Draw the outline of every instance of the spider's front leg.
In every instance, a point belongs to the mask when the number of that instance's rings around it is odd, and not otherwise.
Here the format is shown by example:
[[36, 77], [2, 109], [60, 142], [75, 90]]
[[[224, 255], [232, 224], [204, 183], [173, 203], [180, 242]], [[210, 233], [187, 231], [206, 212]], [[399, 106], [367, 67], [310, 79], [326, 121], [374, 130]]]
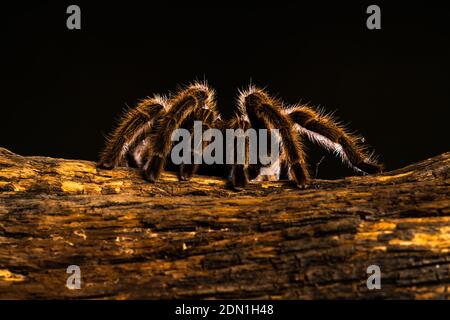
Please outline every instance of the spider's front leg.
[[214, 98], [214, 91], [210, 89], [206, 84], [194, 84], [183, 90], [173, 97], [169, 102], [170, 106], [169, 110], [162, 116], [155, 129], [155, 134], [151, 136], [151, 145], [149, 149], [149, 153], [148, 160], [144, 167], [144, 178], [151, 182], [155, 182], [159, 177], [164, 168], [167, 156], [170, 152], [172, 146], [172, 142], [171, 138], [174, 131], [181, 126], [190, 115], [203, 108], [212, 110], [216, 110]]
[[101, 154], [99, 162], [97, 166], [104, 169], [111, 169], [117, 166], [127, 166], [128, 164], [126, 157], [128, 153], [134, 149], [137, 143], [143, 139], [154, 123], [164, 112], [166, 107], [166, 103], [165, 99], [158, 96], [145, 99], [138, 104], [136, 108], [128, 110], [121, 119], [117, 127], [107, 139], [106, 145]]
[[[199, 137], [194, 137], [194, 130], [195, 122], [197, 121], [201, 122], [201, 128], [203, 132], [209, 129], [214, 128], [221, 128], [221, 120], [219, 114], [213, 109], [209, 109], [204, 107], [189, 116], [185, 122], [182, 126], [189, 129], [191, 133], [191, 163], [187, 164], [182, 163], [179, 168], [179, 180], [184, 181], [189, 181], [199, 168], [200, 164], [195, 163], [195, 155], [197, 154], [207, 146], [207, 142], [202, 139], [198, 140]], [[202, 154], [199, 155], [201, 158]], [[197, 132], [196, 134], [201, 134]]]

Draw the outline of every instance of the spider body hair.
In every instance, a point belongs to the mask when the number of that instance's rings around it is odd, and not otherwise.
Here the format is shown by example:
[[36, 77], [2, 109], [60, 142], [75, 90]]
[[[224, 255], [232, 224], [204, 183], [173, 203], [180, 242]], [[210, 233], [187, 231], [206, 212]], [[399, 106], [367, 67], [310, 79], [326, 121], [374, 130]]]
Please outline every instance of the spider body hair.
[[[308, 170], [307, 170], [300, 136], [295, 132], [292, 120], [283, 113], [283, 105], [281, 101], [270, 96], [263, 90], [251, 85], [247, 90], [241, 91], [238, 100], [238, 109], [241, 116], [246, 115], [250, 122], [251, 127], [257, 126], [267, 129], [277, 129], [281, 138], [282, 144], [282, 160], [286, 161], [289, 165], [289, 171], [292, 178], [300, 188], [304, 188], [309, 178]], [[248, 181], [247, 174], [240, 177], [234, 177], [232, 181], [235, 188], [245, 187]], [[252, 175], [258, 177], [262, 166], [253, 166]], [[237, 175], [241, 174], [241, 171], [234, 170], [233, 174]]]
[[[156, 96], [144, 99], [134, 108], [128, 109], [124, 114], [114, 131], [107, 137], [106, 146], [100, 156], [99, 167], [107, 169], [113, 168], [117, 166], [128, 166], [127, 154], [130, 150], [134, 150], [137, 144], [139, 144], [151, 129], [157, 119], [164, 113], [167, 108], [167, 99], [162, 96], [154, 95]], [[137, 162], [141, 159], [138, 153], [133, 159]], [[140, 149], [144, 148], [141, 144]]]
[[[340, 157], [343, 162], [360, 174], [381, 172], [382, 167], [369, 152], [359, 137], [349, 132], [331, 116], [303, 104], [285, 105], [282, 101], [271, 96], [264, 90], [251, 85], [245, 90], [240, 90], [234, 109], [234, 114], [228, 120], [222, 120], [215, 99], [215, 91], [208, 86], [206, 82], [197, 82], [182, 88], [168, 97], [156, 96], [142, 100], [135, 108], [127, 111], [111, 135], [107, 139], [105, 147], [97, 167], [108, 169], [118, 166], [136, 166], [142, 170], [144, 178], [150, 182], [155, 182], [163, 171], [172, 147], [172, 135], [177, 128], [184, 128], [190, 131], [191, 137], [191, 160], [197, 156], [198, 147], [194, 143], [201, 143], [200, 149], [207, 147], [207, 141], [196, 141], [192, 139], [195, 121], [201, 121], [204, 129], [215, 128], [224, 132], [228, 129], [241, 129], [244, 133], [249, 129], [268, 129], [268, 140], [274, 137], [281, 146], [280, 154], [275, 162], [264, 165], [260, 162], [249, 164], [249, 136], [245, 137], [244, 163], [226, 165], [229, 181], [232, 187], [237, 190], [245, 188], [250, 181], [276, 180], [290, 178], [301, 188], [305, 187], [310, 180], [304, 151], [303, 138], [311, 140]], [[191, 161], [191, 164], [180, 164], [178, 174], [179, 180], [187, 181], [197, 172], [199, 165]], [[233, 158], [237, 158], [237, 148], [233, 148]], [[258, 148], [261, 141], [257, 140]]]
[[[182, 123], [181, 127], [185, 128], [189, 130], [191, 134], [191, 162], [188, 164], [180, 163], [179, 174], [179, 179], [182, 181], [188, 181], [197, 171], [200, 165], [197, 163], [195, 163], [195, 158], [198, 148], [202, 150], [208, 145], [207, 141], [202, 140], [200, 141], [195, 141], [194, 136], [193, 130], [195, 121], [202, 121], [202, 130], [204, 131], [211, 128], [221, 128], [221, 122], [220, 115], [213, 109], [205, 108], [201, 108], [191, 115]], [[196, 146], [196, 142], [202, 145]]]
[[312, 108], [306, 105], [295, 105], [284, 110], [296, 125], [296, 128], [300, 134], [305, 136], [340, 157], [342, 161], [355, 171], [362, 174], [369, 173], [375, 173], [382, 170], [382, 166], [374, 159], [372, 155], [367, 152], [367, 147], [361, 144], [362, 138], [351, 133], [343, 126], [338, 123], [331, 115], [327, 115], [322, 111], [316, 111]]
[[[214, 90], [210, 89], [206, 83], [201, 83], [197, 82], [180, 91], [168, 101], [170, 107], [164, 115], [160, 117], [155, 127], [154, 133], [151, 139], [153, 143], [151, 148], [149, 148], [148, 160], [144, 168], [144, 178], [152, 183], [158, 179], [163, 169], [172, 145], [171, 137], [173, 132], [183, 124], [190, 114], [196, 114], [205, 118], [198, 119], [206, 122], [210, 121], [210, 114], [217, 119], [218, 115], [215, 99], [215, 94]], [[205, 112], [200, 112], [201, 109], [210, 110], [211, 113]], [[193, 169], [195, 172], [195, 165]]]

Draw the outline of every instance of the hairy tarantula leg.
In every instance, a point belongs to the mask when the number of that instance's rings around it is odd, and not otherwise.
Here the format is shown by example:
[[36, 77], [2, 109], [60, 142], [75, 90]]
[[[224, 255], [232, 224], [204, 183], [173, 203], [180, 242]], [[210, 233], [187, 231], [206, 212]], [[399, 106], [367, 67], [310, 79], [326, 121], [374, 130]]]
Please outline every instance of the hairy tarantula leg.
[[[236, 140], [232, 142], [236, 143], [233, 156], [234, 162], [231, 166], [231, 171], [229, 176], [229, 180], [234, 190], [240, 190], [244, 188], [248, 185], [249, 179], [247, 170], [248, 166], [248, 159], [249, 157], [248, 142], [246, 138], [245, 145], [245, 154], [245, 163], [241, 164], [237, 163], [237, 147], [239, 146]], [[236, 130], [240, 129], [244, 131], [244, 132], [251, 127], [250, 123], [247, 121], [248, 117], [244, 110], [239, 110], [240, 114], [236, 114], [229, 122], [228, 125], [229, 129], [233, 129]]]
[[189, 181], [192, 177], [197, 171], [199, 167], [199, 164], [194, 163], [194, 160], [195, 156], [194, 156], [196, 148], [194, 139], [193, 138], [193, 120], [194, 122], [193, 118], [187, 126], [191, 128], [190, 133], [191, 131], [191, 155], [190, 160], [191, 158], [191, 163], [184, 163], [180, 164], [179, 168], [178, 177], [180, 181]]
[[[264, 119], [259, 118], [254, 114], [251, 111], [249, 114], [247, 110], [245, 110], [248, 119], [250, 123], [250, 127], [256, 130], [263, 129], [269, 129], [269, 125], [264, 121]], [[257, 163], [250, 163], [247, 168], [247, 172], [248, 174], [249, 180], [253, 180], [257, 178], [260, 174], [263, 167], [264, 167], [259, 160]], [[268, 140], [270, 140], [272, 134], [269, 130], [268, 135]], [[260, 142], [258, 137], [257, 146], [259, 151]]]
[[201, 84], [197, 83], [180, 92], [170, 100], [170, 108], [162, 117], [158, 122], [156, 130], [151, 140], [151, 146], [149, 149], [149, 159], [144, 169], [144, 177], [151, 182], [155, 182], [159, 177], [164, 167], [166, 158], [170, 151], [172, 144], [171, 137], [173, 133], [186, 119], [190, 114], [203, 107], [211, 109], [215, 109], [214, 95], [214, 91], [208, 88], [207, 84]]
[[[189, 127], [191, 132], [191, 138], [193, 137], [193, 133], [194, 121], [201, 121], [203, 131], [214, 127], [217, 122], [220, 122], [220, 118], [215, 110], [212, 110], [203, 108], [198, 110], [191, 116], [186, 120], [186, 126], [183, 123], [183, 127]], [[207, 143], [206, 141], [200, 141], [201, 146], [195, 146], [194, 143], [194, 139], [192, 139], [192, 149], [191, 164], [181, 164], [179, 170], [179, 179], [182, 181], [189, 181], [192, 177], [197, 171], [200, 165], [195, 163], [194, 162], [195, 154], [199, 147], [203, 150], [206, 147]]]
[[133, 149], [135, 142], [143, 137], [153, 124], [155, 118], [156, 118], [165, 110], [165, 99], [157, 96], [145, 99], [138, 104], [136, 108], [128, 110], [121, 119], [117, 127], [109, 137], [100, 158], [98, 165], [99, 168], [110, 169], [122, 164], [127, 161], [126, 156], [129, 151]]
[[301, 142], [294, 129], [291, 119], [282, 113], [282, 103], [270, 97], [267, 93], [260, 89], [251, 86], [247, 91], [241, 93], [239, 100], [240, 108], [245, 110], [250, 117], [255, 117], [264, 121], [269, 128], [278, 129], [281, 138], [286, 160], [289, 164], [291, 176], [299, 187], [304, 188], [309, 180], [309, 174], [307, 170]]
[[292, 120], [299, 125], [299, 132], [327, 149], [336, 153], [340, 156], [344, 163], [347, 163], [354, 171], [362, 173], [377, 173], [382, 171], [382, 166], [379, 164], [368, 155], [365, 147], [358, 143], [360, 139], [347, 132], [344, 127], [336, 123], [331, 116], [324, 115], [307, 106], [295, 106], [285, 110]]
[[231, 180], [232, 185], [235, 190], [240, 190], [244, 188], [248, 185], [249, 180], [248, 173], [244, 165], [241, 165], [237, 164], [232, 167]]

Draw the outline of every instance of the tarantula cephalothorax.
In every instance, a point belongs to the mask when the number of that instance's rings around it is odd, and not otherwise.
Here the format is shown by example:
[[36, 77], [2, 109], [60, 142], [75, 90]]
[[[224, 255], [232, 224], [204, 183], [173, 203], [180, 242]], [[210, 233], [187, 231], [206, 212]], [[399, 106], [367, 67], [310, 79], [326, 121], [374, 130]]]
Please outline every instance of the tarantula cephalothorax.
[[[251, 86], [246, 91], [240, 91], [233, 116], [226, 120], [222, 120], [215, 101], [215, 92], [205, 83], [195, 83], [166, 98], [158, 95], [142, 100], [137, 107], [126, 112], [117, 127], [108, 139], [98, 165], [101, 168], [110, 169], [117, 166], [133, 166], [141, 169], [146, 180], [153, 182], [159, 178], [172, 147], [172, 133], [180, 127], [192, 131], [195, 121], [201, 121], [204, 128], [231, 129], [278, 129], [278, 136], [281, 141], [281, 148], [279, 160], [271, 164], [270, 170], [260, 163], [233, 164], [226, 166], [229, 170], [228, 177], [233, 187], [237, 189], [245, 187], [250, 180], [278, 179], [290, 178], [300, 187], [306, 187], [309, 177], [301, 139], [304, 136], [338, 155], [348, 165], [360, 174], [381, 172], [382, 168], [367, 152], [360, 138], [349, 133], [331, 117], [302, 104], [287, 106], [261, 89]], [[180, 164], [179, 175], [180, 180], [188, 180], [197, 171], [199, 164]], [[248, 156], [248, 150], [244, 153]]]

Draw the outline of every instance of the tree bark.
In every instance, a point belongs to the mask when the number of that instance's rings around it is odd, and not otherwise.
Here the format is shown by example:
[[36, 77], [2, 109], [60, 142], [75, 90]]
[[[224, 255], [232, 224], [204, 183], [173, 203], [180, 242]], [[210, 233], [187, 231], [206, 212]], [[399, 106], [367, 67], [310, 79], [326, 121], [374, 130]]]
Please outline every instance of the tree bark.
[[[154, 184], [145, 182], [135, 169], [121, 168], [110, 170], [96, 169], [94, 162], [43, 157], [22, 157], [0, 147], [0, 298], [104, 298], [121, 299], [144, 298], [255, 298], [268, 299], [405, 298], [410, 299], [449, 298], [450, 274], [450, 152], [388, 173], [330, 181], [314, 180], [307, 190], [298, 190], [287, 182], [255, 182], [242, 192], [228, 190], [223, 179], [196, 175], [191, 182], [179, 182], [173, 173], [164, 173], [161, 181]], [[79, 265], [81, 272], [81, 290], [71, 290], [66, 286], [68, 265]], [[381, 271], [381, 289], [368, 290], [367, 285], [369, 265], [378, 265]]]

